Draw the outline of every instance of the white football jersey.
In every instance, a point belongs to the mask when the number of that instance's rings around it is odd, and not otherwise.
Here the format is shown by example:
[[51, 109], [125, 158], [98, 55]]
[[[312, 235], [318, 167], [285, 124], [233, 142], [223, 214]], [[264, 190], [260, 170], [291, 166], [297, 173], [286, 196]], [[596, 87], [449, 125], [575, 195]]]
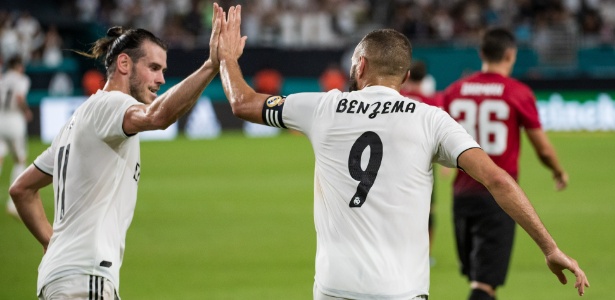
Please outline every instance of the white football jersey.
[[268, 125], [295, 129], [304, 132], [311, 142], [315, 155], [314, 198], [314, 216], [317, 235], [316, 270], [315, 280], [319, 288], [328, 295], [345, 298], [376, 299], [409, 299], [418, 295], [427, 295], [429, 288], [429, 258], [428, 217], [433, 183], [432, 163], [436, 162], [449, 167], [457, 167], [457, 157], [466, 149], [480, 147], [467, 132], [445, 112], [438, 108], [403, 97], [395, 90], [380, 85], [349, 93], [334, 90], [326, 93], [301, 93], [282, 98], [269, 98], [263, 111], [263, 118]]
[[3, 74], [0, 80], [0, 113], [16, 113], [23, 114], [17, 103], [17, 96], [20, 95], [24, 97], [28, 94], [30, 87], [30, 79], [24, 74], [13, 71], [8, 71]]
[[0, 79], [0, 140], [3, 140], [11, 145], [11, 148], [15, 149], [19, 156], [25, 157], [27, 152], [25, 143], [25, 139], [27, 134], [27, 121], [23, 112], [19, 107], [17, 101], [18, 95], [26, 97], [29, 91], [30, 85], [30, 79], [23, 74], [13, 71], [7, 71]]
[[53, 176], [53, 182], [55, 211], [51, 241], [39, 267], [38, 286], [37, 294], [49, 282], [66, 275], [83, 274], [102, 276], [108, 279], [119, 289], [119, 273], [124, 253], [126, 232], [132, 220], [136, 203], [137, 191], [140, 174], [140, 148], [138, 135], [127, 136], [122, 129], [123, 119], [127, 108], [140, 103], [129, 95], [115, 91], [111, 92], [99, 91], [76, 110], [71, 118], [54, 140], [51, 146], [34, 161], [34, 165], [43, 172]]

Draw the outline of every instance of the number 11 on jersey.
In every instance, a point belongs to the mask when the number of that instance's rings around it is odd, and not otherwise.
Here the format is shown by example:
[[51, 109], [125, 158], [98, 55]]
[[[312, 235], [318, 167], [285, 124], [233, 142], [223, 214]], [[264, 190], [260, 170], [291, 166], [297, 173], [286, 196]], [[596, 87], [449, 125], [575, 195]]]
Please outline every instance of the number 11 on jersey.
[[[365, 203], [367, 195], [374, 183], [382, 161], [383, 151], [383, 145], [379, 136], [373, 132], [369, 131], [362, 134], [355, 142], [351, 148], [348, 161], [348, 167], [351, 177], [359, 182], [356, 193], [352, 197], [349, 204], [350, 207], [360, 207]], [[365, 170], [362, 169], [361, 162], [362, 155], [364, 151], [369, 145], [370, 149], [370, 156], [369, 161]]]

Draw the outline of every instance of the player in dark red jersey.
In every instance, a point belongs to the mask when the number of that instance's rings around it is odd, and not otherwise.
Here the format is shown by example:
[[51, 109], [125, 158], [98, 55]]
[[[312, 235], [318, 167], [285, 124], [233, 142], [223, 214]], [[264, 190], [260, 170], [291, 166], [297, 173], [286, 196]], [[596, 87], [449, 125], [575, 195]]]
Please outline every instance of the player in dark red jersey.
[[[483, 36], [480, 47], [480, 54], [482, 62], [482, 71], [456, 81], [445, 90], [442, 97], [443, 108], [471, 134], [495, 163], [517, 180], [520, 143], [520, 130], [524, 129], [536, 153], [543, 164], [552, 171], [557, 190], [565, 189], [569, 178], [559, 162], [555, 151], [541, 127], [534, 94], [526, 85], [509, 77], [515, 63], [517, 50], [514, 35], [507, 30], [499, 28], [488, 30]], [[462, 273], [466, 275], [471, 283], [471, 291], [469, 299], [495, 299], [496, 288], [504, 284], [513, 243], [515, 223], [497, 204], [487, 189], [464, 172], [459, 172], [454, 182], [454, 218], [457, 247]]]

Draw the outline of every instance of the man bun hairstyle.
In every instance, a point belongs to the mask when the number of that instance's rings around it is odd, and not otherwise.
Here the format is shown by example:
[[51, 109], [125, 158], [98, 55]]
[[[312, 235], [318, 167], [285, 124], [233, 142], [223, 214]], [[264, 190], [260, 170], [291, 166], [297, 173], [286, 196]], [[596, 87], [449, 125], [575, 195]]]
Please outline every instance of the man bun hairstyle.
[[166, 51], [168, 49], [166, 44], [160, 39], [150, 32], [144, 29], [128, 29], [121, 26], [116, 26], [108, 29], [106, 35], [94, 42], [89, 53], [78, 51], [74, 51], [84, 56], [96, 59], [104, 59], [103, 62], [108, 76], [115, 68], [114, 62], [120, 53], [125, 53], [135, 62], [146, 54], [141, 47], [145, 41], [149, 41], [159, 46]]
[[486, 31], [483, 36], [480, 43], [480, 51], [483, 58], [485, 60], [488, 62], [495, 63], [502, 61], [505, 53], [507, 49], [512, 49], [516, 48], [516, 41], [514, 36], [512, 32], [504, 28], [493, 28]]

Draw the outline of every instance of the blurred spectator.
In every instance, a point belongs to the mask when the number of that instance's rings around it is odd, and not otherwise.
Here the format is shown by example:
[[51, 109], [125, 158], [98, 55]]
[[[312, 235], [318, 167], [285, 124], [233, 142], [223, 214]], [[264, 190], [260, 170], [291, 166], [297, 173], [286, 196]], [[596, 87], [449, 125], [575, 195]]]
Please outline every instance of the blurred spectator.
[[19, 16], [15, 22], [15, 29], [17, 33], [19, 38], [20, 52], [23, 59], [25, 63], [29, 62], [33, 51], [43, 45], [44, 39], [41, 27], [39, 21], [32, 16], [29, 11], [23, 11]]
[[42, 52], [42, 61], [44, 65], [51, 68], [59, 66], [63, 62], [63, 57], [61, 48], [62, 44], [62, 39], [55, 25], [51, 25], [45, 34], [45, 38], [43, 47]]
[[[177, 16], [168, 16], [168, 10], [167, 5], [170, 4], [160, 0], [142, 0], [142, 23], [136, 27], [146, 28], [154, 34], [159, 36], [163, 31], [163, 27], [167, 24], [165, 24], [164, 20], [168, 20], [167, 17], [175, 17]], [[177, 19], [182, 20], [178, 15]], [[170, 1], [171, 3], [175, 1]]]
[[78, 16], [79, 20], [84, 21], [92, 21], [96, 20], [97, 15], [100, 5], [100, 0], [77, 0], [76, 5], [78, 12]]
[[562, 4], [549, 6], [546, 10], [537, 16], [537, 25], [534, 43], [535, 48], [539, 55], [540, 62], [547, 65], [561, 67], [568, 67], [573, 66], [576, 62], [578, 29], [576, 24], [569, 11], [568, 12]]
[[[336, 47], [342, 49], [362, 36], [364, 32], [377, 28], [390, 27], [398, 29], [416, 43], [444, 43], [463, 46], [476, 45], [480, 32], [491, 26], [501, 26], [514, 30], [521, 44], [539, 47], [544, 55], [559, 61], [577, 47], [573, 43], [581, 43], [586, 46], [594, 46], [600, 44], [613, 44], [615, 40], [615, 0], [544, 0], [540, 1], [524, 0], [437, 0], [392, 0], [386, 1], [364, 0], [242, 0], [243, 10], [243, 32], [250, 37], [247, 41], [250, 46], [297, 47]], [[142, 27], [161, 35], [173, 47], [188, 48], [207, 45], [210, 30], [211, 0], [85, 0], [65, 1], [59, 4], [63, 17], [76, 18], [82, 21], [97, 21], [104, 26], [119, 25], [129, 27]], [[27, 12], [14, 12], [0, 12], [0, 40], [3, 58], [19, 52], [27, 61], [31, 52], [42, 46], [44, 40], [40, 23]], [[234, 1], [221, 0], [220, 5], [227, 6]], [[557, 52], [558, 47], [563, 47], [563, 51]]]
[[63, 96], [69, 96], [73, 94], [74, 89], [74, 85], [72, 80], [69, 75], [63, 72], [58, 72], [53, 75], [50, 81], [48, 91], [49, 95], [58, 97]]
[[21, 55], [22, 52], [20, 44], [20, 39], [18, 33], [13, 26], [12, 20], [8, 12], [4, 17], [0, 29], [0, 49], [2, 56], [2, 60], [6, 61], [14, 56]]

